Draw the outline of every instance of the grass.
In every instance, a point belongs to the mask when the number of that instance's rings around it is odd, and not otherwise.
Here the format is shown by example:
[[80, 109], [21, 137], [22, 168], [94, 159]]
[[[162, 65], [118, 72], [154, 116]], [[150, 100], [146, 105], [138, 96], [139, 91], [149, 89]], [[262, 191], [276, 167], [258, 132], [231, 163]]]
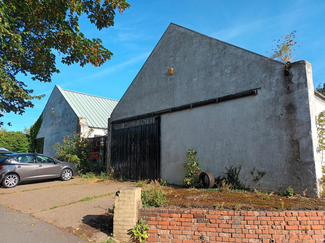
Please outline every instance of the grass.
[[203, 194], [202, 197], [203, 201], [204, 200], [208, 197], [208, 194]]
[[271, 198], [267, 195], [265, 196], [264, 196], [260, 199], [265, 200], [269, 200]]
[[109, 193], [108, 193], [96, 196], [91, 197], [87, 197], [79, 200], [77, 201], [70, 202], [59, 206], [55, 206], [51, 208], [47, 209], [44, 209], [40, 211], [45, 211], [58, 208], [60, 207], [67, 206], [69, 205], [78, 203], [88, 201], [102, 197], [107, 196], [114, 194], [115, 194], [115, 192], [111, 192]]
[[45, 189], [60, 187], [68, 186], [73, 185], [77, 185], [82, 183], [71, 183], [69, 184], [63, 184], [51, 186], [42, 187], [29, 189], [23, 190], [22, 191], [18, 191], [10, 192], [0, 193], [0, 195], [5, 195], [18, 193], [32, 191], [40, 190]]
[[280, 209], [283, 210], [284, 208], [284, 202], [281, 201], [280, 204]]
[[222, 210], [224, 206], [224, 202], [220, 204], [218, 202], [215, 206], [215, 208], [221, 209]]
[[239, 203], [235, 205], [235, 210], [239, 211], [240, 210], [242, 209], [242, 205]]
[[137, 183], [137, 187], [144, 187], [148, 184], [149, 180], [138, 180]]

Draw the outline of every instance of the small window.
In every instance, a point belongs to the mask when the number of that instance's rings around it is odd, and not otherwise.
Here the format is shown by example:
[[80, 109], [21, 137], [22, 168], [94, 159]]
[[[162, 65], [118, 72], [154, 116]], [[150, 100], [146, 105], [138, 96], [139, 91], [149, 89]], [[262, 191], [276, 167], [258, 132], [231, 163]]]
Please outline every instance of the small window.
[[20, 163], [34, 163], [34, 160], [32, 155], [21, 155], [16, 157], [16, 161], [18, 161]]
[[39, 164], [40, 163], [54, 163], [54, 160], [52, 158], [44, 156], [38, 155], [37, 154], [36, 158]]

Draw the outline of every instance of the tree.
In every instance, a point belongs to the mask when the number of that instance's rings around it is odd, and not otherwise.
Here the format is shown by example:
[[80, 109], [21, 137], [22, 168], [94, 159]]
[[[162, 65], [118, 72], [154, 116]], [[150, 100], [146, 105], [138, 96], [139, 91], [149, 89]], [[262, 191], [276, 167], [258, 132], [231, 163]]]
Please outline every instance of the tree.
[[[115, 10], [118, 9], [121, 13], [130, 6], [125, 0], [0, 0], [0, 118], [6, 113], [12, 112], [22, 115], [27, 107], [33, 107], [32, 99], [41, 99], [44, 95], [33, 95], [33, 90], [27, 88], [27, 86], [24, 82], [17, 80], [17, 74], [31, 75], [31, 79], [43, 82], [51, 82], [51, 78], [54, 73], [60, 73], [56, 66], [56, 52], [62, 57], [61, 62], [68, 65], [78, 63], [82, 66], [88, 63], [98, 66], [102, 65], [105, 61], [110, 59], [112, 53], [102, 45], [102, 41], [97, 38], [90, 39], [86, 38], [79, 28], [79, 19], [81, 15], [86, 15], [90, 21], [100, 30], [114, 25]], [[0, 121], [0, 126], [4, 124]]]
[[[277, 40], [273, 40], [277, 42], [277, 46], [271, 51], [270, 56], [273, 60], [274, 59], [281, 61], [286, 64], [291, 63], [295, 58], [297, 54], [295, 54], [293, 53], [297, 50], [293, 48], [293, 47], [298, 43], [294, 41], [296, 31], [294, 31], [287, 35], [285, 36], [283, 41], [281, 43], [281, 39]], [[281, 36], [282, 38], [284, 37], [282, 36]]]
[[317, 124], [318, 142], [319, 150], [321, 151], [325, 149], [325, 110], [318, 115]]
[[316, 91], [317, 91], [323, 95], [325, 96], [325, 83], [324, 83], [322, 88], [320, 83], [316, 89]]
[[20, 153], [27, 152], [28, 152], [29, 143], [28, 140], [27, 135], [22, 132], [9, 132], [2, 130], [3, 131], [4, 131], [0, 137], [0, 147], [3, 147], [9, 150]]
[[0, 127], [0, 137], [2, 137], [7, 131], [8, 130]]

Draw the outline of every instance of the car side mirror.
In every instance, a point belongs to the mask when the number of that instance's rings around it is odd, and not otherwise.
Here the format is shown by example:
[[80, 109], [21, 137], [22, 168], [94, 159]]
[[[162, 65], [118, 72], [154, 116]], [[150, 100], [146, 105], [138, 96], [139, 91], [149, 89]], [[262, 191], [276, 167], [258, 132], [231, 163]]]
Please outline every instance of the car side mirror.
[[54, 160], [54, 164], [57, 164], [59, 162], [56, 160]]

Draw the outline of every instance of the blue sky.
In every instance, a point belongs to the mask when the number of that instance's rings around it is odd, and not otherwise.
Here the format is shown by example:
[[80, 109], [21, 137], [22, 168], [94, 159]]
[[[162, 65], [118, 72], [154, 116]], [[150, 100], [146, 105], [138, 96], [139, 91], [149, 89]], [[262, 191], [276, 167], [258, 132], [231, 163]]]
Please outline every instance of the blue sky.
[[245, 0], [207, 0], [203, 2], [191, 0], [128, 0], [131, 7], [122, 14], [116, 13], [115, 26], [99, 31], [84, 17], [81, 21], [81, 31], [89, 38], [97, 37], [102, 39], [104, 45], [114, 53], [113, 57], [102, 66], [97, 68], [89, 64], [82, 68], [78, 64], [69, 66], [61, 64], [57, 59], [57, 65], [61, 73], [53, 75], [52, 83], [42, 83], [31, 80], [27, 77], [20, 77], [28, 86], [28, 88], [34, 89], [36, 95], [45, 93], [46, 97], [39, 101], [34, 101], [34, 108], [27, 109], [24, 115], [6, 114], [1, 121], [13, 123], [11, 127], [3, 126], [10, 131], [23, 131], [24, 127], [28, 128], [35, 122], [42, 112], [54, 86], [58, 84], [61, 88], [108, 98], [119, 100], [133, 80], [171, 22], [262, 55], [268, 56], [267, 52], [277, 45], [273, 40], [297, 30], [295, 41], [299, 46], [296, 60], [306, 60], [312, 64], [314, 86], [325, 82], [325, 0]]

